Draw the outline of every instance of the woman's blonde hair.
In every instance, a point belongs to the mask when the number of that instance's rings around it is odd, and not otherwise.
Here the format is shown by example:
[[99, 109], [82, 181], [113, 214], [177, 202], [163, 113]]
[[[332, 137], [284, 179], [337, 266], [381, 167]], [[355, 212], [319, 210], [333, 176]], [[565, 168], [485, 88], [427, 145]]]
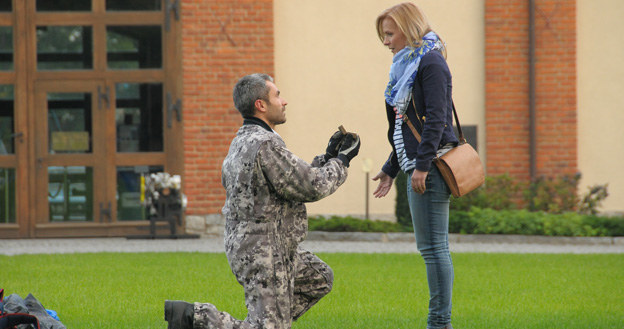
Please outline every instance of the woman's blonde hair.
[[[378, 36], [383, 43], [385, 36], [383, 30], [383, 21], [388, 17], [394, 20], [401, 32], [406, 36], [407, 42], [410, 47], [419, 47], [424, 36], [428, 33], [432, 31], [432, 29], [427, 18], [421, 10], [414, 4], [409, 2], [405, 2], [386, 9], [376, 18], [376, 24]], [[442, 52], [446, 58], [446, 50], [443, 45]]]

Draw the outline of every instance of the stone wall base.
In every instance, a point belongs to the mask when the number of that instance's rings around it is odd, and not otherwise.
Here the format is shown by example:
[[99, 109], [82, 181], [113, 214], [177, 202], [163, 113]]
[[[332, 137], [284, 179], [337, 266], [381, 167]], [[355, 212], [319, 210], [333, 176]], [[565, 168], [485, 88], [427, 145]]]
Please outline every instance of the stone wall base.
[[185, 217], [186, 221], [186, 233], [191, 234], [199, 234], [204, 237], [210, 237], [223, 236], [225, 225], [225, 219], [223, 215], [219, 214], [211, 214], [207, 215], [193, 215]]

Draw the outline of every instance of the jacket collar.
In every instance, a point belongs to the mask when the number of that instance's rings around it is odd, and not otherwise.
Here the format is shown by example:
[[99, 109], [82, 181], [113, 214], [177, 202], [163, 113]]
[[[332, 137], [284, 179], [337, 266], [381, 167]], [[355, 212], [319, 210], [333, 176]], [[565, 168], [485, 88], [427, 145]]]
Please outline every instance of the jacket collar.
[[243, 125], [258, 125], [270, 132], [274, 132], [267, 123], [260, 119], [256, 117], [245, 117], [244, 120]]

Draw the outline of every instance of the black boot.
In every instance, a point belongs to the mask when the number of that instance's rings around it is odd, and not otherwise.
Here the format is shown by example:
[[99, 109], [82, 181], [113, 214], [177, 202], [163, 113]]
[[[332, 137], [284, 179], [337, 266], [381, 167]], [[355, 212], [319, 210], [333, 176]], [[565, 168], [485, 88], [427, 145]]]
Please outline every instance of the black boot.
[[193, 329], [194, 309], [194, 305], [183, 301], [175, 301], [165, 300], [165, 319], [168, 323], [168, 329]]

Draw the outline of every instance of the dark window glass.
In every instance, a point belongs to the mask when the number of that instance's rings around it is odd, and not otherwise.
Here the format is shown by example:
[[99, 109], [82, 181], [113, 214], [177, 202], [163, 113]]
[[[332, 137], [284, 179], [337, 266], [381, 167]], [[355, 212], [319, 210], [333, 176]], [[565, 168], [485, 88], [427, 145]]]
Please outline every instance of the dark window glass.
[[90, 153], [92, 142], [92, 124], [91, 93], [50, 93], [48, 96], [48, 124], [49, 154], [62, 153]]
[[8, 71], [13, 70], [13, 38], [12, 27], [8, 26], [1, 26], [0, 29], [0, 71]]
[[145, 182], [144, 177], [152, 173], [163, 172], [164, 166], [133, 166], [129, 167], [117, 167], [117, 216], [118, 220], [142, 220], [150, 218], [146, 207], [143, 205], [144, 197], [141, 192], [145, 190]]
[[106, 0], [106, 10], [109, 11], [156, 11], [161, 10], [161, 0], [134, 0], [130, 1], [126, 0]]
[[0, 0], [0, 12], [11, 12], [12, 10], [12, 0]]
[[116, 86], [116, 114], [117, 152], [159, 152], [163, 151], [163, 92], [162, 84], [158, 83], [118, 83]]
[[92, 27], [88, 26], [37, 26], [37, 68], [40, 70], [63, 70], [90, 69], [93, 67], [92, 40]]
[[[36, 10], [39, 11], [91, 11], [91, 0], [36, 0]], [[129, 1], [134, 1], [132, 0], [126, 0]]]
[[[463, 134], [467, 141], [474, 149], [478, 151], [477, 129], [477, 125], [465, 125], [461, 124]], [[454, 131], [456, 136], [460, 136], [459, 135], [456, 125], [454, 125]]]
[[15, 136], [14, 129], [14, 90], [13, 85], [0, 85], [0, 155], [13, 154], [14, 152], [14, 140]]
[[107, 52], [108, 68], [113, 69], [137, 69], [162, 68], [162, 38], [160, 26], [107, 26]]
[[91, 167], [77, 166], [66, 167], [52, 166], [48, 168], [49, 181], [48, 186], [48, 195], [50, 222], [73, 221], [93, 221], [93, 171]]
[[15, 169], [11, 168], [0, 168], [0, 224], [15, 223], [15, 217], [16, 219], [15, 210]]

